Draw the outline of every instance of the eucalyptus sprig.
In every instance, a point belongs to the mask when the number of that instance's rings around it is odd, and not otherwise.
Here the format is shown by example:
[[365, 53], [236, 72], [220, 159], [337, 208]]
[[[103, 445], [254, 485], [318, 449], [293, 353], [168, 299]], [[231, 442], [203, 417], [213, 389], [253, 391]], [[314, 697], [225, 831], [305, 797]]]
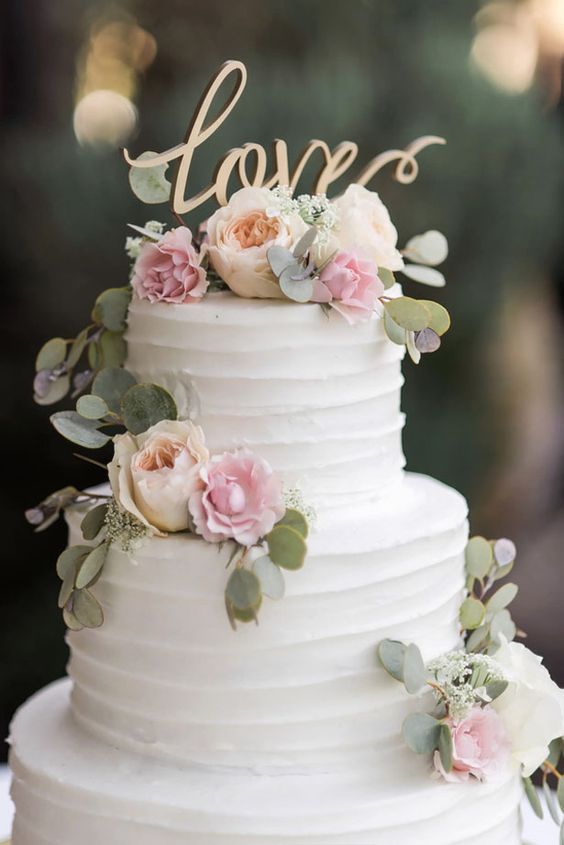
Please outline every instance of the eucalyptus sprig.
[[68, 339], [58, 337], [48, 340], [39, 351], [35, 364], [36, 374], [34, 380], [34, 400], [41, 405], [51, 405], [60, 401], [70, 392], [74, 398], [82, 393], [104, 367], [114, 368], [122, 365], [126, 358], [127, 350], [124, 334], [126, 327], [127, 313], [131, 297], [131, 287], [111, 288], [101, 293], [96, 300], [91, 316], [92, 322], [78, 333], [76, 337]]
[[508, 582], [492, 593], [497, 582], [507, 577], [513, 569], [516, 556], [516, 548], [512, 541], [507, 539], [488, 540], [480, 536], [470, 538], [465, 553], [465, 559], [467, 596], [461, 606], [459, 616], [465, 639], [466, 651], [492, 653], [499, 647], [502, 635], [510, 642], [519, 633], [508, 609], [518, 592], [518, 585]]
[[44, 531], [53, 524], [66, 509], [74, 505], [108, 499], [106, 495], [80, 490], [72, 486], [68, 486], [52, 493], [36, 506], [25, 510], [25, 517], [28, 523], [33, 526], [36, 533]]
[[[554, 823], [560, 827], [560, 842], [564, 842], [564, 771], [560, 771], [564, 766], [563, 756], [564, 752], [564, 738], [558, 738], [550, 742], [549, 755], [537, 771], [541, 778], [542, 792], [545, 806]], [[531, 777], [523, 777], [522, 781], [525, 794], [533, 810], [539, 819], [544, 819], [543, 803]], [[555, 784], [555, 790], [551, 786], [551, 781]]]
[[276, 601], [284, 596], [285, 590], [283, 570], [297, 570], [303, 566], [307, 551], [306, 542], [309, 530], [307, 519], [299, 510], [287, 509], [283, 517], [266, 536], [258, 548], [265, 553], [257, 557], [250, 564], [251, 550], [235, 544], [233, 551], [228, 562], [228, 568], [234, 563], [234, 568], [227, 582], [225, 590], [225, 606], [231, 626], [236, 629], [236, 622], [258, 622], [258, 614], [264, 595]]

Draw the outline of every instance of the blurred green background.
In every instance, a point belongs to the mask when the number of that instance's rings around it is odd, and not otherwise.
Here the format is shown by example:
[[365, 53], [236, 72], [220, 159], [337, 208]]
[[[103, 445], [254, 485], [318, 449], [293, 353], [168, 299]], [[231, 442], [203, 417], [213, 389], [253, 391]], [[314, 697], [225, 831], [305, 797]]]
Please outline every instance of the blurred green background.
[[[46, 337], [76, 334], [98, 291], [127, 281], [128, 263], [123, 248], [127, 222], [143, 224], [148, 217], [169, 220], [165, 206], [148, 211], [129, 192], [126, 169], [115, 149], [79, 144], [73, 130], [73, 109], [84, 93], [108, 88], [135, 102], [139, 112], [138, 138], [127, 139], [133, 151], [163, 150], [179, 142], [206, 80], [223, 60], [237, 57], [248, 65], [249, 81], [241, 102], [213, 139], [199, 150], [192, 170], [197, 189], [208, 181], [217, 158], [231, 146], [283, 136], [294, 155], [314, 136], [334, 145], [346, 138], [360, 143], [359, 163], [388, 148], [402, 147], [422, 133], [446, 136], [449, 146], [431, 148], [420, 155], [421, 175], [411, 187], [395, 184], [388, 169], [371, 183], [388, 204], [403, 244], [412, 235], [433, 227], [447, 233], [451, 250], [445, 269], [449, 285], [437, 295], [453, 315], [453, 327], [440, 351], [416, 368], [407, 362], [405, 447], [410, 469], [429, 473], [460, 489], [470, 499], [473, 532], [514, 538], [520, 551], [515, 576], [521, 587], [515, 612], [532, 648], [543, 652], [554, 675], [564, 683], [564, 653], [562, 649], [564, 449], [562, 371], [564, 158], [562, 76], [564, 5], [560, 0], [506, 0], [490, 3], [432, 0], [238, 0], [172, 0], [105, 3], [74, 0], [4, 0], [0, 7], [2, 218], [0, 233], [3, 275], [1, 319], [3, 400], [0, 406], [4, 463], [1, 508], [5, 559], [0, 622], [3, 648], [0, 701], [3, 736], [12, 712], [33, 690], [64, 673], [66, 656], [53, 562], [66, 540], [62, 524], [36, 537], [23, 519], [23, 510], [68, 482], [80, 486], [100, 481], [99, 471], [78, 461], [47, 423], [48, 411], [32, 405], [31, 386], [35, 353]], [[423, 296], [425, 291], [408, 282], [406, 291]]]

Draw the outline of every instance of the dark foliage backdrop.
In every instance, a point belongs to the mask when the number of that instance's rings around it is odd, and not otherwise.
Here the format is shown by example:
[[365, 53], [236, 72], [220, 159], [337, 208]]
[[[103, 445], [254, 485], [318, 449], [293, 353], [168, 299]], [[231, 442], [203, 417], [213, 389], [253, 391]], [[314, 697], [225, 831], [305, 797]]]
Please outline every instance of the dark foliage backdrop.
[[0, 158], [2, 173], [0, 246], [2, 275], [1, 439], [4, 468], [0, 507], [5, 558], [0, 621], [1, 640], [0, 721], [5, 736], [12, 711], [27, 695], [64, 672], [66, 651], [56, 599], [58, 586], [53, 563], [66, 538], [62, 524], [35, 538], [23, 519], [23, 510], [64, 484], [87, 485], [100, 479], [97, 470], [77, 461], [47, 423], [48, 412], [33, 405], [30, 392], [35, 351], [50, 335], [75, 335], [99, 290], [126, 282], [125, 222], [143, 223], [150, 214], [132, 198], [118, 153], [81, 149], [72, 131], [77, 66], [96, 20], [132, 15], [155, 39], [159, 51], [136, 91], [143, 135], [136, 149], [165, 149], [180, 139], [204, 82], [225, 58], [240, 58], [248, 64], [249, 82], [242, 100], [216, 137], [197, 153], [196, 178], [204, 184], [221, 152], [248, 139], [268, 144], [273, 137], [285, 137], [294, 153], [311, 137], [322, 137], [332, 145], [345, 138], [359, 141], [361, 160], [430, 132], [446, 136], [449, 146], [421, 154], [421, 176], [412, 187], [398, 186], [386, 174], [376, 182], [398, 225], [401, 242], [428, 227], [446, 232], [452, 249], [446, 267], [450, 285], [440, 294], [455, 322], [442, 350], [416, 369], [407, 363], [404, 405], [409, 417], [404, 443], [411, 469], [436, 475], [469, 496], [475, 532], [513, 536], [520, 548], [518, 617], [560, 681], [564, 681], [564, 656], [561, 651], [561, 548], [563, 540], [562, 313], [564, 175], [562, 110], [557, 97], [548, 102], [543, 81], [514, 96], [496, 89], [469, 61], [478, 4], [430, 0], [303, 0], [298, 4], [274, 0], [206, 0], [134, 0], [113, 4], [73, 0], [4, 0], [1, 8]]

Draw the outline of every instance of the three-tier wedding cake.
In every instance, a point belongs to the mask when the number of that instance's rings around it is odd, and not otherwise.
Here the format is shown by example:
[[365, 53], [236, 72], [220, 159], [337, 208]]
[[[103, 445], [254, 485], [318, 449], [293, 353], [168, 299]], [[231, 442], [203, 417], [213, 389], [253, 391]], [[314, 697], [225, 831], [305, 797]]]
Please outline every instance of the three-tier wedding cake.
[[[509, 540], [468, 539], [467, 507], [461, 495], [431, 478], [405, 473], [401, 442], [401, 363], [406, 347], [413, 361], [436, 349], [451, 320], [438, 303], [404, 296], [394, 274], [440, 286], [447, 242], [438, 232], [426, 232], [398, 251], [396, 230], [379, 196], [356, 182], [334, 201], [321, 193], [295, 196], [290, 186], [245, 176], [246, 147], [239, 152], [244, 187], [221, 203], [199, 231], [149, 222], [127, 241], [132, 267], [130, 285], [103, 292], [94, 306], [93, 323], [72, 341], [49, 340], [38, 356], [35, 392], [40, 405], [55, 402], [74, 390], [77, 410], [56, 412], [51, 419], [59, 433], [86, 449], [113, 447], [108, 484], [85, 491], [65, 487], [28, 512], [28, 519], [41, 530], [66, 510], [71, 544], [56, 563], [71, 655], [68, 677], [37, 694], [16, 715], [11, 736], [16, 816], [12, 845], [384, 845], [479, 843], [483, 845], [519, 845], [521, 782], [535, 802], [529, 776], [539, 766], [558, 781], [564, 699], [537, 658], [513, 640], [516, 632], [507, 608], [516, 591], [514, 584], [497, 585], [511, 570], [516, 551]], [[153, 154], [131, 161], [131, 187], [147, 201], [170, 194], [163, 157]], [[398, 175], [416, 168], [414, 148], [399, 155]], [[179, 213], [179, 176], [172, 191], [174, 212]], [[327, 166], [337, 176], [337, 151]]]

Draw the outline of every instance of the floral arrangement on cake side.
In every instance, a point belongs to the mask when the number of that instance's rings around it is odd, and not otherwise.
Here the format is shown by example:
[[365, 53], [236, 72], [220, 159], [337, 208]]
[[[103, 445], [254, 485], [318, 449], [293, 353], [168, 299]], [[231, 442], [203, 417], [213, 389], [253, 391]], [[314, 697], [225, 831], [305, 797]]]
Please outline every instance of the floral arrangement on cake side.
[[[518, 591], [517, 585], [508, 582], [492, 592], [493, 587], [512, 571], [516, 555], [515, 545], [508, 539], [490, 541], [477, 535], [469, 541], [466, 550], [466, 595], [460, 609], [461, 648], [425, 662], [417, 645], [386, 639], [378, 645], [379, 662], [393, 678], [403, 684], [407, 692], [421, 700], [424, 709], [406, 716], [402, 728], [403, 739], [413, 752], [429, 756], [434, 777], [450, 782], [485, 781], [497, 778], [511, 766], [520, 769], [525, 792], [536, 814], [543, 818], [543, 807], [532, 780], [535, 773], [540, 776], [547, 809], [564, 834], [564, 773], [558, 769], [564, 762], [564, 691], [554, 683], [539, 657], [513, 638], [526, 635], [517, 629], [508, 608]], [[551, 790], [550, 781], [555, 780], [556, 791]]]

